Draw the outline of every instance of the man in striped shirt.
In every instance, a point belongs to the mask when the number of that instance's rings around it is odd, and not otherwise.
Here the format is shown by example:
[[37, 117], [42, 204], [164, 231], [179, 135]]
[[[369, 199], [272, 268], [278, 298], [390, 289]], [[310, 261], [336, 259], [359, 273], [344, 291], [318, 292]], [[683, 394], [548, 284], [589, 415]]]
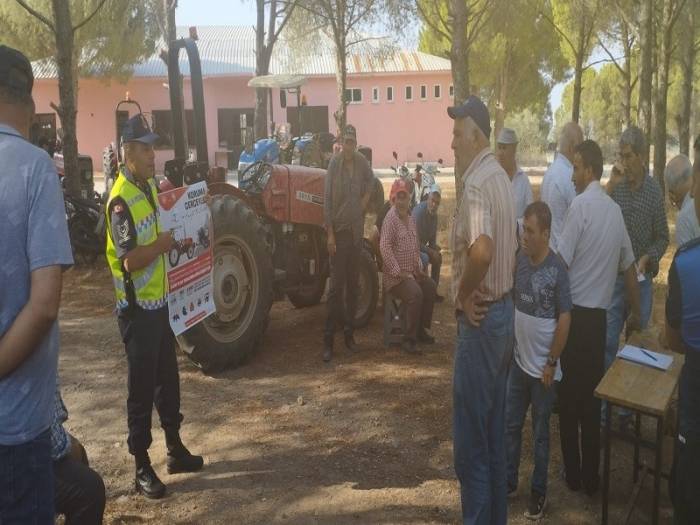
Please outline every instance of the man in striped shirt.
[[461, 485], [463, 524], [505, 525], [507, 520], [507, 500], [505, 437], [505, 397], [507, 372], [512, 353], [514, 308], [511, 296], [516, 247], [515, 212], [511, 181], [490, 150], [490, 118], [487, 108], [477, 97], [471, 96], [464, 104], [447, 109], [454, 122], [452, 143], [457, 165], [468, 166], [461, 182], [464, 186], [462, 198], [458, 205], [451, 235], [452, 265], [452, 297], [455, 305], [458, 327], [453, 387], [454, 405], [454, 445], [455, 469]]
[[416, 342], [433, 344], [435, 339], [426, 332], [430, 328], [436, 293], [436, 284], [424, 271], [421, 261], [415, 220], [409, 212], [410, 204], [409, 189], [405, 180], [396, 178], [391, 188], [390, 201], [392, 205], [384, 220], [381, 231], [380, 249], [383, 261], [383, 284], [385, 289], [406, 303], [406, 332], [402, 347], [408, 353], [416, 353]]

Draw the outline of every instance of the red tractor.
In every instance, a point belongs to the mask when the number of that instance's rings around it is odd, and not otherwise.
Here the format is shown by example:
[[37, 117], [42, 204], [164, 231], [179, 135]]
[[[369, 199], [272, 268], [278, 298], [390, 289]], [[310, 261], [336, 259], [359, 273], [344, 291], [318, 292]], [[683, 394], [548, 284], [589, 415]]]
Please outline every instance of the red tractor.
[[[213, 297], [217, 312], [178, 337], [179, 345], [191, 359], [207, 372], [238, 364], [258, 346], [266, 329], [273, 300], [289, 299], [297, 308], [318, 305], [324, 293], [329, 272], [329, 263], [323, 219], [324, 170], [311, 167], [254, 163], [240, 178], [238, 187], [225, 183], [220, 171], [209, 170], [202, 77], [199, 55], [194, 37], [176, 40], [170, 44], [168, 63], [172, 118], [173, 123], [184, 123], [182, 105], [179, 63], [179, 52], [184, 46], [189, 58], [195, 127], [196, 161], [188, 160], [183, 126], [175, 125], [173, 135], [175, 158], [166, 162], [164, 175], [176, 187], [206, 180], [212, 197], [211, 205], [213, 240]], [[357, 328], [366, 325], [374, 314], [378, 298], [379, 286], [376, 261], [368, 242], [364, 244], [359, 281], [360, 290], [355, 320]], [[320, 342], [323, 322], [319, 319], [318, 330]]]

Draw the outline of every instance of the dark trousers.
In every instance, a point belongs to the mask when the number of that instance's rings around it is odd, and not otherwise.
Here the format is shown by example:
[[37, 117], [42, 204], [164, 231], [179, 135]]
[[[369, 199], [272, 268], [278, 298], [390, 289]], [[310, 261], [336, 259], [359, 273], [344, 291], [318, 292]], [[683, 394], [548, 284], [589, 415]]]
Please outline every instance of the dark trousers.
[[54, 525], [54, 488], [50, 450], [50, 431], [46, 430], [36, 438], [26, 443], [10, 446], [0, 445], [0, 525]]
[[568, 485], [572, 488], [579, 488], [582, 484], [587, 491], [596, 491], [599, 482], [600, 441], [600, 400], [594, 397], [594, 390], [602, 378], [604, 371], [604, 357], [606, 342], [606, 310], [586, 308], [574, 305], [571, 314], [571, 325], [567, 341], [561, 357], [563, 376], [559, 389], [559, 407], [561, 447]]
[[128, 438], [129, 452], [135, 456], [138, 464], [144, 462], [147, 456], [146, 452], [152, 443], [151, 426], [151, 416], [154, 403], [158, 413], [161, 424], [167, 435], [177, 434], [181, 424], [179, 378], [175, 347], [174, 335], [169, 325], [167, 306], [156, 310], [144, 310], [137, 307], [130, 313], [120, 314], [118, 319], [119, 327], [126, 350], [128, 366], [128, 387], [127, 410], [129, 434]]
[[69, 456], [54, 462], [55, 498], [55, 513], [64, 515], [66, 525], [98, 525], [102, 523], [106, 499], [104, 483], [100, 475], [89, 467], [87, 463], [87, 458], [82, 462]]
[[330, 287], [327, 304], [328, 310], [324, 336], [326, 343], [332, 343], [334, 333], [337, 325], [343, 326], [346, 335], [352, 335], [357, 301], [359, 268], [362, 245], [362, 239], [355, 240], [350, 230], [344, 230], [335, 233], [336, 243], [336, 254], [330, 258]]
[[405, 337], [410, 340], [416, 341], [417, 331], [419, 326], [424, 329], [430, 329], [436, 293], [436, 283], [431, 279], [426, 278], [421, 280], [407, 279], [391, 288], [390, 292], [401, 300], [406, 306], [406, 325], [407, 327]]

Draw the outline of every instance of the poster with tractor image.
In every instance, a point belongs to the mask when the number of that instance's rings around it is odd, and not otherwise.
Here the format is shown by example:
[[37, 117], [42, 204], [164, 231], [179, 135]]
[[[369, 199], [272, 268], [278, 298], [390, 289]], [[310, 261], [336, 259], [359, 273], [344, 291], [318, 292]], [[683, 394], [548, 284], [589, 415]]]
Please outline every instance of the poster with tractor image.
[[165, 255], [169, 290], [168, 300], [170, 323], [175, 335], [179, 335], [215, 312], [212, 289], [212, 261], [211, 214], [206, 201], [207, 187], [205, 181], [190, 186], [178, 188], [159, 194], [160, 215], [163, 229], [172, 231], [174, 241], [170, 251]]

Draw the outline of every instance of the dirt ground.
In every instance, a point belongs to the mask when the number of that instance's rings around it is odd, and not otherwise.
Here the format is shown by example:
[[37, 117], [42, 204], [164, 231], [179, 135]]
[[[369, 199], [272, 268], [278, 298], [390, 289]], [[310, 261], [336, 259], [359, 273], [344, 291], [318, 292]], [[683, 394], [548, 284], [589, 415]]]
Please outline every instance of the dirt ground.
[[[452, 466], [451, 387], [455, 324], [452, 307], [446, 302], [436, 306], [434, 332], [438, 342], [415, 357], [382, 346], [382, 315], [378, 310], [369, 327], [356, 334], [362, 351], [350, 356], [337, 341], [335, 359], [328, 365], [320, 360], [325, 303], [299, 311], [286, 302], [274, 304], [264, 342], [258, 352], [242, 367], [210, 377], [204, 375], [179, 352], [184, 440], [193, 452], [205, 455], [205, 470], [195, 474], [169, 475], [165, 471], [165, 444], [154, 413], [154, 443], [150, 451], [154, 466], [168, 487], [168, 497], [154, 503], [136, 495], [133, 489], [133, 464], [126, 447], [126, 361], [113, 314], [113, 294], [107, 268], [100, 262], [91, 267], [79, 266], [66, 273], [61, 316], [62, 341], [60, 367], [63, 395], [71, 415], [66, 427], [85, 444], [93, 467], [103, 475], [107, 489], [106, 524], [157, 523], [302, 524], [451, 524], [460, 522], [459, 489]], [[561, 465], [557, 415], [552, 416], [548, 508], [543, 524], [594, 524], [600, 522], [600, 498], [569, 492], [560, 477]], [[631, 447], [615, 441], [612, 458], [610, 523], [622, 523], [631, 486]], [[523, 525], [532, 463], [530, 419], [525, 424], [519, 496], [509, 501], [509, 523]], [[454, 185], [441, 180], [445, 192], [439, 243], [447, 247], [447, 225], [454, 209]], [[657, 281], [654, 322], [662, 324], [666, 274], [672, 252], [670, 248]], [[647, 523], [652, 501], [652, 480], [647, 480], [631, 523]], [[665, 481], [662, 485], [661, 523], [672, 522]], [[450, 278], [448, 259], [440, 288], [445, 295]], [[654, 436], [649, 422], [644, 429], [648, 437]]]

